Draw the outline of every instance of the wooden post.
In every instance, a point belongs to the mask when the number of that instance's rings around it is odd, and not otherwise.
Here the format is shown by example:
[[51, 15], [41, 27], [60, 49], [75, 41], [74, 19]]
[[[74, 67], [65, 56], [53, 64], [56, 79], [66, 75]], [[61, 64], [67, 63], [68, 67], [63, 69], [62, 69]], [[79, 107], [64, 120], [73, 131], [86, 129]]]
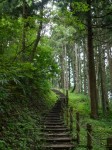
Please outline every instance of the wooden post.
[[63, 100], [64, 106], [65, 108], [66, 106], [66, 96]]
[[89, 124], [87, 124], [87, 150], [92, 150], [93, 149], [92, 144], [92, 126]]
[[73, 107], [70, 107], [70, 111], [69, 109], [70, 113], [70, 131], [72, 134], [73, 128]]
[[66, 110], [66, 124], [68, 127], [69, 123], [69, 111], [67, 107], [65, 108]]
[[66, 99], [65, 103], [66, 111], [66, 123], [68, 127], [69, 121], [68, 120], [69, 116], [68, 112], [69, 114], [68, 105], [68, 98], [69, 100], [68, 95], [68, 90], [66, 90]]
[[66, 90], [66, 107], [68, 107], [68, 99], [69, 101], [68, 94], [68, 90]]
[[107, 138], [107, 150], [112, 150], [112, 137], [108, 137], [110, 138]]
[[79, 122], [80, 124], [79, 113], [77, 111], [76, 116], [76, 125], [77, 137], [77, 142], [79, 145], [80, 141], [80, 126]]

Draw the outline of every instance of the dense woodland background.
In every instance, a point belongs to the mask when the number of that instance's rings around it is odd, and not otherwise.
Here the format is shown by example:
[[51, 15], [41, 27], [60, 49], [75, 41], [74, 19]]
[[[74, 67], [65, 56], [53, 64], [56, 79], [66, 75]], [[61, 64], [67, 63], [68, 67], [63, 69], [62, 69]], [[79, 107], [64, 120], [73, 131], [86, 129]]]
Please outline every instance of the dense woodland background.
[[[112, 110], [112, 35], [112, 0], [98, 0], [100, 1], [92, 0], [36, 0], [1, 0], [0, 3], [0, 121], [0, 126], [2, 130], [0, 134], [0, 149], [6, 150], [10, 150], [15, 147], [15, 150], [18, 146], [21, 149], [32, 149], [36, 143], [38, 138], [37, 135], [37, 131], [35, 123], [39, 125], [39, 118], [36, 116], [46, 112], [41, 110], [48, 110], [53, 104], [56, 98], [56, 96], [51, 92], [51, 88], [68, 89], [72, 92], [77, 93], [83, 93], [83, 95], [89, 95], [90, 113], [90, 118], [98, 119], [101, 114], [105, 118], [111, 114]], [[30, 135], [33, 139], [26, 139], [25, 134], [28, 130], [28, 137]], [[17, 136], [21, 142], [17, 143]], [[15, 130], [17, 130], [17, 135], [14, 135]], [[24, 144], [29, 141], [30, 145]], [[29, 131], [33, 128], [32, 134]], [[35, 136], [37, 139], [33, 140]]]

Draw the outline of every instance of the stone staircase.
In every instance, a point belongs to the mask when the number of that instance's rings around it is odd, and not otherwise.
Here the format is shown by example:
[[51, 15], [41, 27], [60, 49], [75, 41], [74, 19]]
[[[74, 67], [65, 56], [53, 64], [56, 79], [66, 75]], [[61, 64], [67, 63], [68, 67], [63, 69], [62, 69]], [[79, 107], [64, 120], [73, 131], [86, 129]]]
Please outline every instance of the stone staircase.
[[[44, 124], [42, 130], [43, 138], [44, 144], [42, 146], [42, 150], [73, 150], [75, 148], [74, 144], [73, 139], [70, 134], [70, 131], [66, 125], [65, 125], [61, 116], [62, 110], [61, 105], [62, 107], [62, 98], [59, 98], [59, 99], [56, 103], [55, 105], [49, 113], [45, 118], [44, 120]], [[57, 91], [58, 95], [62, 96], [62, 94], [61, 93]]]

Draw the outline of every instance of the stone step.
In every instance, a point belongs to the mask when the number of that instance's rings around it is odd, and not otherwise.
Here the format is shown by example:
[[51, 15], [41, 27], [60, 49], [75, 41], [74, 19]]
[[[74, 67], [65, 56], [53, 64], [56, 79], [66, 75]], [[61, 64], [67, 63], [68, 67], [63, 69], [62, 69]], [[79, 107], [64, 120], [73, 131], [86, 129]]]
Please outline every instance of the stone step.
[[74, 144], [68, 143], [62, 144], [64, 143], [60, 144], [47, 144], [42, 147], [48, 150], [53, 149], [54, 150], [55, 149], [59, 150], [60, 149], [64, 149], [62, 150], [68, 149], [69, 150], [70, 148], [74, 148], [75, 147]]
[[49, 132], [64, 132], [69, 131], [69, 129], [64, 127], [62, 128], [46, 128], [42, 129], [42, 131]]
[[47, 143], [52, 144], [50, 143], [54, 144], [58, 144], [59, 143], [60, 144], [61, 143], [65, 144], [63, 143], [74, 143], [72, 141], [74, 140], [72, 138], [68, 136], [69, 137], [65, 136], [67, 137], [44, 137], [39, 140], [46, 142], [44, 143]]
[[45, 124], [53, 124], [54, 125], [59, 124], [63, 124], [65, 123], [61, 120], [45, 120], [40, 122], [44, 125]]
[[67, 133], [61, 133], [63, 132], [59, 133], [52, 133], [44, 132], [43, 134], [42, 132], [40, 136], [49, 137], [70, 137], [69, 134], [70, 133], [65, 132]]
[[45, 120], [60, 120], [60, 117], [45, 117]]
[[53, 106], [53, 110], [52, 108], [50, 112], [54, 112], [52, 113], [56, 112], [57, 113], [61, 111], [61, 106], [58, 106], [61, 104], [58, 105], [54, 107]]
[[43, 124], [47, 126], [48, 125], [54, 126], [59, 125], [64, 125], [64, 123], [62, 122], [57, 122], [59, 123], [55, 122], [46, 122]]
[[45, 116], [47, 117], [59, 117], [61, 115], [57, 114], [53, 113], [55, 114], [49, 114]]
[[59, 115], [61, 113], [56, 110], [53, 110], [51, 111], [47, 114], [45, 115]]
[[46, 119], [45, 122], [54, 123], [61, 123], [64, 122], [60, 119], [58, 120]]
[[50, 116], [50, 114], [45, 116], [46, 117], [58, 118], [61, 116], [59, 115], [55, 115], [51, 114]]
[[61, 128], [59, 129], [67, 127], [64, 125], [46, 125], [43, 127], [47, 128], [51, 128], [49, 129], [55, 128], [53, 129], [57, 128]]
[[57, 111], [52, 110], [46, 115], [50, 115], [48, 114], [53, 115], [59, 115], [60, 113], [56, 110]]
[[70, 137], [48, 137], [44, 139], [45, 141], [50, 142], [63, 142], [61, 143], [66, 142], [71, 142], [73, 139]]
[[47, 116], [43, 119], [49, 119], [56, 120], [60, 120], [60, 116], [57, 117]]
[[61, 109], [60, 108], [56, 108], [50, 112], [48, 113], [56, 113], [54, 114], [58, 113], [58, 115], [61, 111]]

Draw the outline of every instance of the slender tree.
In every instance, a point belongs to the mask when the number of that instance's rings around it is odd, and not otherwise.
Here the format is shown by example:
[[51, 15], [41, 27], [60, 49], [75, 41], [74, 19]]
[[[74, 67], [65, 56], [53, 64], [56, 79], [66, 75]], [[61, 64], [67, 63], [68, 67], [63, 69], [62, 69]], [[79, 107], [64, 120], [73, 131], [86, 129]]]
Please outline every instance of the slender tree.
[[87, 14], [87, 24], [88, 36], [87, 40], [88, 44], [88, 63], [89, 67], [88, 65], [89, 69], [88, 67], [89, 71], [88, 69], [89, 77], [89, 83], [90, 91], [91, 107], [91, 117], [96, 119], [98, 116], [98, 102], [97, 98], [96, 85], [96, 77], [95, 70], [94, 57], [93, 42], [93, 38], [92, 23], [91, 8], [91, 0], [87, 0], [87, 3], [89, 7], [89, 10]]

